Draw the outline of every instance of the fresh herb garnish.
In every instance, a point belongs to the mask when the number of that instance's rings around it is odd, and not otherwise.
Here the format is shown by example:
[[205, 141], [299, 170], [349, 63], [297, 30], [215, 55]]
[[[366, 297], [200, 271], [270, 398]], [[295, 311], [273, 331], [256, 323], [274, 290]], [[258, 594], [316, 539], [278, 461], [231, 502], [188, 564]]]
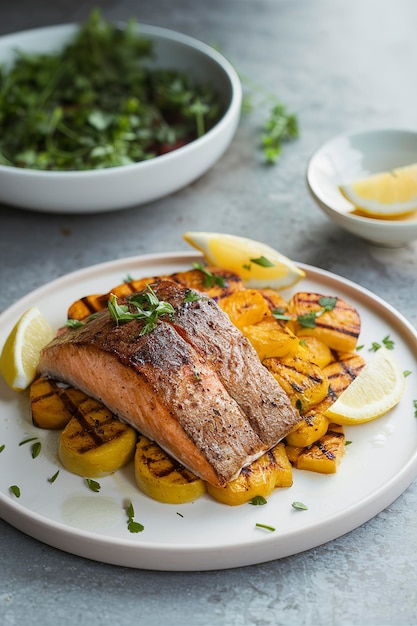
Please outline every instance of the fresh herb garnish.
[[10, 485], [10, 490], [15, 496], [15, 497], [19, 498], [21, 494], [20, 488], [16, 485], [12, 485], [11, 487]]
[[144, 526], [140, 523], [135, 521], [134, 518], [134, 510], [132, 502], [130, 502], [127, 508], [127, 514], [128, 516], [127, 525], [129, 532], [134, 533], [138, 533], [143, 531], [144, 530]]
[[191, 265], [196, 269], [200, 270], [204, 275], [204, 285], [207, 289], [215, 285], [222, 287], [226, 286], [226, 282], [223, 276], [215, 274], [208, 270], [201, 262], [195, 262]]
[[26, 444], [37, 440], [37, 437], [32, 437], [21, 441], [18, 445], [21, 446]]
[[281, 308], [273, 308], [271, 312], [272, 312], [273, 317], [278, 320], [288, 321], [293, 319], [293, 317], [287, 314], [286, 313], [285, 309]]
[[385, 346], [385, 348], [389, 350], [393, 350], [395, 346], [395, 342], [391, 339], [389, 335], [388, 335], [383, 338], [381, 343], [376, 342], [372, 342], [371, 347], [369, 351], [376, 352], [383, 346], [381, 345]]
[[290, 114], [282, 103], [277, 103], [272, 109], [269, 117], [265, 125], [262, 140], [262, 145], [267, 164], [275, 164], [281, 154], [282, 148], [282, 144], [291, 140], [298, 138], [298, 122], [295, 114]]
[[303, 315], [298, 316], [297, 319], [298, 323], [303, 327], [308, 328], [315, 328], [316, 324], [316, 319], [325, 313], [330, 311], [334, 309], [337, 303], [337, 298], [333, 297], [323, 296], [318, 299], [319, 304], [322, 308], [317, 311], [312, 311]]
[[263, 505], [267, 504], [267, 500], [262, 496], [260, 495], [256, 495], [258, 496], [254, 496], [249, 502], [250, 504], [255, 505]]
[[166, 314], [173, 315], [175, 311], [171, 304], [159, 300], [152, 288], [148, 285], [148, 291], [136, 294], [129, 299], [129, 305], [125, 304], [119, 305], [117, 301], [117, 296], [111, 293], [108, 303], [108, 308], [112, 318], [119, 325], [134, 320], [140, 320], [145, 322], [145, 323], [139, 334], [142, 335], [149, 333], [156, 327], [159, 317]]
[[0, 454], [5, 448], [5, 444], [2, 444], [0, 447]]
[[409, 370], [404, 370], [403, 372], [403, 376], [406, 377], [407, 377], [413, 373]]
[[53, 484], [57, 478], [60, 472], [60, 470], [57, 470], [53, 476], [47, 479], [50, 484]]
[[85, 323], [85, 322], [81, 320], [69, 319], [66, 322], [65, 326], [71, 328], [75, 329], [80, 327], [84, 325]]
[[40, 454], [41, 448], [41, 443], [40, 441], [36, 441], [31, 447], [31, 452], [33, 460], [34, 459]]
[[252, 258], [250, 259], [251, 263], [253, 263], [266, 268], [270, 267], [274, 267], [274, 263], [272, 263], [269, 259], [262, 255], [258, 258]]
[[42, 170], [82, 170], [115, 167], [146, 160], [182, 146], [205, 133], [220, 119], [223, 108], [219, 96], [209, 84], [192, 82], [187, 74], [173, 69], [159, 68], [149, 62], [154, 54], [152, 42], [138, 32], [136, 21], [130, 18], [125, 28], [103, 20], [97, 8], [61, 51], [46, 54], [38, 53], [20, 53], [11, 67], [0, 67], [0, 83], [6, 87], [0, 91], [0, 118], [2, 122], [2, 133], [0, 139], [0, 164]]
[[417, 419], [417, 400], [415, 400], [413, 401], [414, 413], [414, 417], [416, 417]]
[[184, 300], [185, 303], [189, 303], [197, 301], [199, 301], [201, 298], [200, 294], [190, 289], [185, 295]]
[[274, 532], [276, 529], [274, 527], [264, 524], [260, 523], [256, 523], [255, 526], [261, 528], [268, 530], [272, 532]]
[[86, 478], [86, 483], [89, 489], [94, 492], [97, 493], [100, 491], [101, 487], [100, 483], [92, 479], [88, 478]]
[[297, 510], [308, 510], [308, 508], [305, 504], [301, 502], [295, 501], [296, 502], [292, 502], [292, 507]]

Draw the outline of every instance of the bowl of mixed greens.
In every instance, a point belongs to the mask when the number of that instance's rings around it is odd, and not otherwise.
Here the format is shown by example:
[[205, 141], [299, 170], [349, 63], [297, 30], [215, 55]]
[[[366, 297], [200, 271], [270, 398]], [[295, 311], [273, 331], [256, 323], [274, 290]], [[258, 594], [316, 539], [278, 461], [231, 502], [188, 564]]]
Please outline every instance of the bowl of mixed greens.
[[138, 24], [133, 19], [122, 25], [105, 22], [95, 11], [83, 25], [67, 24], [26, 31], [0, 38], [0, 119], [2, 130], [0, 141], [0, 202], [7, 205], [40, 211], [62, 213], [83, 213], [102, 212], [137, 206], [173, 193], [199, 178], [221, 157], [231, 143], [240, 118], [242, 91], [238, 76], [231, 64], [213, 48], [188, 36], [162, 28]]

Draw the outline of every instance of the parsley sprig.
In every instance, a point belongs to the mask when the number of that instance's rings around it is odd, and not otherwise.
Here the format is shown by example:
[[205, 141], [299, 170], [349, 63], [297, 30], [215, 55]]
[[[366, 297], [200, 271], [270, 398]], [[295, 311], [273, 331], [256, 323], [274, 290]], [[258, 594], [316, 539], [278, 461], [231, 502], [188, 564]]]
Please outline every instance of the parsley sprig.
[[108, 308], [111, 316], [118, 326], [119, 325], [134, 320], [143, 320], [145, 323], [139, 334], [144, 335], [150, 332], [157, 326], [158, 318], [163, 315], [173, 315], [175, 311], [173, 307], [170, 303], [159, 300], [152, 288], [148, 284], [147, 291], [136, 294], [129, 299], [129, 305], [125, 304], [119, 304], [115, 294], [111, 294], [108, 303]]

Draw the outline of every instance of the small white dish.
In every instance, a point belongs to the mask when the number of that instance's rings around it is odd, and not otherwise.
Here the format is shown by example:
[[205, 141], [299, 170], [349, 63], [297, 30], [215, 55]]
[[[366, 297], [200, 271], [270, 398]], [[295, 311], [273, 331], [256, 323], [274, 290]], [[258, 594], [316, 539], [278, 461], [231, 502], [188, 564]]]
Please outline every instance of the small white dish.
[[[213, 85], [223, 102], [224, 114], [215, 126], [204, 135], [184, 146], [166, 154], [144, 161], [124, 166], [103, 169], [65, 172], [36, 170], [0, 165], [0, 203], [31, 210], [55, 213], [89, 213], [109, 211], [137, 206], [166, 196], [188, 185], [206, 172], [224, 153], [233, 139], [240, 118], [242, 94], [241, 84], [238, 75], [230, 63], [213, 48], [188, 36], [162, 28], [140, 24], [138, 30], [142, 36], [152, 41], [157, 66], [186, 72], [196, 82]], [[75, 23], [31, 30], [0, 37], [0, 66], [12, 61], [17, 50], [40, 53], [49, 53], [60, 49], [72, 36], [78, 27]]]
[[354, 214], [355, 206], [347, 200], [340, 190], [340, 186], [358, 178], [404, 166], [417, 162], [417, 131], [402, 129], [376, 129], [367, 131], [341, 134], [323, 145], [310, 159], [307, 169], [307, 183], [312, 196], [319, 206], [334, 223], [351, 233], [367, 241], [377, 245], [391, 247], [403, 246], [417, 239], [417, 212], [401, 218], [386, 220], [362, 216]]

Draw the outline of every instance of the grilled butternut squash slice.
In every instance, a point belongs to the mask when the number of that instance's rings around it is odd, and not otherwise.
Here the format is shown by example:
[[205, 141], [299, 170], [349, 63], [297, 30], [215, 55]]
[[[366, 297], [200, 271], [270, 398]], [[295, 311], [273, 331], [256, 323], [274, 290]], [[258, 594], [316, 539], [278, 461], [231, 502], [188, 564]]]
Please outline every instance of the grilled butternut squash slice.
[[304, 416], [302, 421], [289, 433], [285, 439], [287, 445], [304, 448], [311, 445], [327, 432], [329, 420], [322, 414], [318, 413], [311, 416]]
[[37, 427], [45, 429], [58, 430], [63, 429], [77, 411], [79, 405], [89, 397], [82, 392], [74, 388], [60, 386], [56, 381], [42, 377], [38, 377], [32, 384], [30, 388], [30, 399], [33, 424]]
[[290, 329], [271, 316], [263, 319], [259, 322], [248, 326], [244, 326], [241, 330], [253, 346], [262, 362], [267, 358], [276, 357], [280, 357], [295, 353], [298, 350], [299, 340]]
[[305, 413], [308, 409], [317, 404], [326, 396], [328, 389], [328, 382], [326, 374], [317, 364], [312, 361], [310, 351], [304, 346], [299, 343], [296, 354], [288, 355], [281, 358], [269, 358], [264, 360], [263, 363], [280, 384], [289, 397], [291, 402], [301, 413]]
[[326, 474], [331, 474], [336, 472], [344, 453], [345, 447], [345, 438], [343, 428], [333, 423], [330, 424], [326, 433], [310, 447], [301, 449], [296, 447], [291, 451], [291, 446], [287, 447], [287, 453], [293, 464], [298, 470], [306, 470]]
[[141, 491], [150, 497], [158, 501], [171, 504], [180, 504], [194, 501], [204, 494], [206, 490], [205, 482], [184, 467], [165, 452], [160, 446], [143, 435], [139, 435], [135, 455], [134, 463], [136, 483]]
[[335, 395], [334, 400], [349, 386], [358, 375], [366, 363], [365, 359], [357, 353], [349, 353], [347, 354], [337, 355], [336, 360], [323, 368], [323, 370], [328, 379], [330, 387], [334, 395]]
[[91, 398], [87, 399], [79, 405], [76, 415], [70, 420], [60, 435], [58, 450], [58, 455], [61, 462], [68, 471], [81, 476], [90, 478], [101, 477], [112, 473], [124, 466], [133, 458], [137, 437], [136, 431], [131, 427], [121, 422], [101, 403]]
[[242, 289], [228, 296], [221, 298], [218, 302], [221, 309], [227, 314], [234, 325], [241, 330], [245, 327], [258, 323], [266, 318], [271, 317], [271, 312], [267, 302], [260, 292], [255, 289]]
[[267, 498], [277, 486], [291, 486], [292, 482], [292, 470], [286, 456], [285, 450], [283, 445], [278, 444], [277, 446], [266, 453], [246, 467], [242, 469], [238, 477], [230, 482], [224, 487], [216, 487], [207, 483], [207, 490], [210, 495], [218, 501], [231, 506], [236, 506], [244, 504], [248, 502], [258, 495]]
[[[323, 298], [327, 298], [320, 294], [305, 292], [297, 292], [292, 298], [289, 304], [289, 312], [294, 318], [291, 323], [293, 332], [299, 337], [310, 336], [315, 336], [332, 349], [343, 352], [351, 352], [355, 349], [360, 330], [360, 318], [356, 309], [341, 298], [336, 297], [334, 307], [324, 312]], [[306, 315], [310, 322], [306, 325]]]
[[331, 350], [324, 342], [313, 336], [303, 336], [301, 340], [303, 344], [307, 346], [311, 354], [312, 360], [322, 369], [330, 363], [335, 360], [335, 358]]

